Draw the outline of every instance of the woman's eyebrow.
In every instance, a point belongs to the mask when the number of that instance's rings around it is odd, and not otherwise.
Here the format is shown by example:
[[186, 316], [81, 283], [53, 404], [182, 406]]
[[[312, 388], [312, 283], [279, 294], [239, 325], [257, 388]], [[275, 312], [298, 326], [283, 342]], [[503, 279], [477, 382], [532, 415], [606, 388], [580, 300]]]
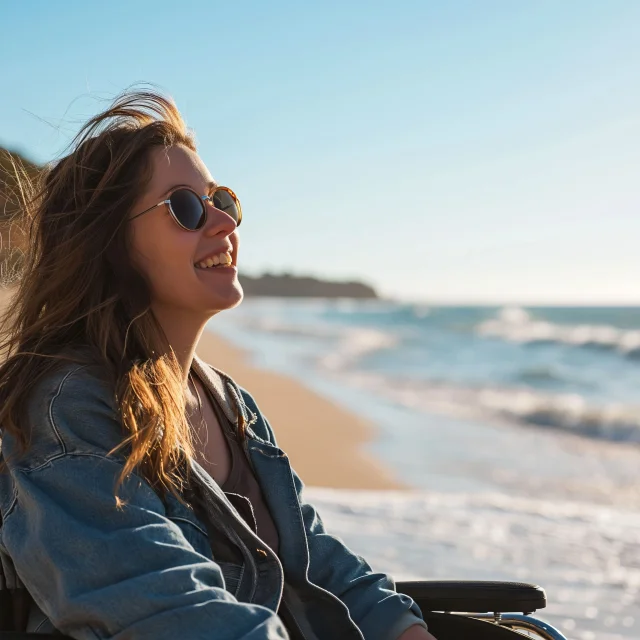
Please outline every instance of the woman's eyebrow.
[[[191, 185], [187, 184], [178, 184], [171, 187], [164, 192], [161, 197], [164, 200], [168, 194], [180, 188], [188, 188], [198, 193], [198, 190]], [[210, 193], [214, 188], [218, 186], [218, 183], [214, 180], [207, 182], [206, 189], [207, 193]]]

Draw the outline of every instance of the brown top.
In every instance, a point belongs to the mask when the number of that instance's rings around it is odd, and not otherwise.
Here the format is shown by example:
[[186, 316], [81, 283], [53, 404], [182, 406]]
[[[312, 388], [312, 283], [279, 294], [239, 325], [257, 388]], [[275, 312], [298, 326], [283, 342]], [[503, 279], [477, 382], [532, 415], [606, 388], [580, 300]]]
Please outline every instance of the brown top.
[[[231, 460], [231, 468], [228, 478], [221, 487], [225, 493], [246, 498], [250, 504], [250, 512], [243, 508], [238, 509], [240, 514], [251, 528], [257, 533], [258, 537], [277, 554], [279, 549], [279, 537], [276, 527], [257, 480], [241, 444], [233, 437], [228, 434], [237, 432], [213, 395], [207, 391], [230, 450]], [[237, 500], [231, 500], [234, 506], [238, 507]]]
[[[205, 385], [206, 389], [230, 450], [231, 466], [228, 478], [221, 487], [224, 492], [246, 522], [257, 534], [259, 538], [278, 555], [279, 549], [279, 536], [273, 519], [264, 498], [263, 494], [242, 446], [235, 437], [237, 430], [210, 389]], [[294, 618], [287, 603], [288, 598], [293, 597], [285, 579], [284, 592], [277, 613], [292, 640], [318, 640], [305, 615], [301, 614]]]

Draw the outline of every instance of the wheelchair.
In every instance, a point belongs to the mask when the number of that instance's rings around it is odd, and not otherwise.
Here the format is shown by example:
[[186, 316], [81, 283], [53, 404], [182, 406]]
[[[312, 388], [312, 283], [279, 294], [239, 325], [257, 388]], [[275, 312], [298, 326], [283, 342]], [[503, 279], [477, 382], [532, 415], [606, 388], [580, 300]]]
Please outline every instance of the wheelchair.
[[[568, 640], [560, 631], [538, 618], [530, 615], [546, 606], [546, 595], [544, 590], [536, 585], [521, 583], [485, 581], [408, 581], [396, 583], [396, 590], [411, 597], [420, 607], [431, 632], [439, 640], [459, 639], [482, 640], [517, 640], [517, 636], [547, 640]], [[67, 636], [21, 632], [26, 626], [29, 596], [22, 588], [16, 591], [0, 590], [0, 640], [65, 640]]]
[[396, 590], [413, 598], [421, 609], [430, 631], [439, 640], [446, 640], [454, 638], [480, 640], [517, 640], [518, 635], [545, 640], [568, 640], [560, 631], [532, 614], [546, 606], [546, 592], [540, 587], [533, 584], [497, 581], [411, 581], [396, 583]]

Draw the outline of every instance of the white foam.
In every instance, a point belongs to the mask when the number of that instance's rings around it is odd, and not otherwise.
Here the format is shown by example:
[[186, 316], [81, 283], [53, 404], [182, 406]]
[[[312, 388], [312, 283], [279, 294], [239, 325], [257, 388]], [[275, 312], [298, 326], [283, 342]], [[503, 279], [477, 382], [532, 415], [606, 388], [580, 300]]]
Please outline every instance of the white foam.
[[611, 403], [598, 406], [589, 404], [585, 398], [576, 394], [543, 394], [523, 389], [518, 390], [504, 389], [484, 389], [478, 392], [477, 401], [482, 408], [509, 420], [515, 420], [535, 425], [572, 431], [585, 435], [611, 440], [640, 442], [640, 408]]
[[594, 347], [614, 350], [626, 356], [633, 357], [640, 357], [640, 330], [626, 330], [607, 325], [563, 325], [535, 319], [526, 311], [518, 307], [506, 307], [499, 312], [497, 317], [480, 323], [476, 328], [476, 333], [480, 335], [496, 337], [513, 342], [528, 344], [547, 342], [557, 343], [580, 347]]
[[320, 366], [333, 371], [342, 370], [366, 355], [379, 350], [391, 348], [397, 344], [397, 338], [391, 334], [375, 329], [356, 327], [345, 327], [342, 333], [340, 344], [332, 352], [319, 358], [318, 362]]
[[388, 571], [398, 580], [423, 579], [481, 579], [518, 580], [540, 584], [547, 590], [549, 607], [539, 614], [566, 630], [573, 624], [575, 632], [566, 635], [572, 638], [582, 638], [586, 632], [596, 633], [598, 638], [638, 638], [640, 634], [640, 512], [583, 503], [512, 497], [501, 494], [467, 494], [463, 493], [354, 491], [310, 488], [304, 494], [318, 509], [329, 531], [341, 537], [355, 552], [364, 556], [376, 570]]
[[[316, 363], [320, 368], [331, 371], [337, 371], [345, 369], [366, 355], [382, 349], [389, 349], [397, 345], [398, 339], [394, 334], [378, 329], [368, 327], [354, 326], [317, 321], [312, 324], [304, 324], [291, 322], [284, 318], [276, 316], [265, 315], [245, 317], [240, 320], [244, 328], [250, 331], [255, 331], [289, 337], [326, 341], [327, 345], [323, 355], [317, 356]], [[348, 306], [351, 301], [339, 301]]]
[[349, 382], [357, 387], [368, 390], [409, 408], [428, 412], [435, 411], [466, 418], [497, 419], [566, 431], [591, 437], [617, 441], [640, 442], [640, 407], [613, 403], [591, 404], [582, 396], [575, 394], [556, 394], [539, 392], [526, 388], [517, 388], [490, 386], [458, 386], [436, 381], [393, 378], [370, 372], [359, 372], [347, 375]]

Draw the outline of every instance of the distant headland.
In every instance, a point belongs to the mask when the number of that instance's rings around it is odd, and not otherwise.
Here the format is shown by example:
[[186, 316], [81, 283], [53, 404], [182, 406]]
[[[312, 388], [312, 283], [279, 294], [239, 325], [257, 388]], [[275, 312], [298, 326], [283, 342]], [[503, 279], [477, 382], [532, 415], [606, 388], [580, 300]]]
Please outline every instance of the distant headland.
[[309, 276], [298, 276], [286, 273], [279, 275], [267, 273], [261, 276], [255, 277], [240, 275], [239, 278], [246, 296], [293, 297], [354, 298], [367, 299], [378, 298], [376, 291], [369, 285], [355, 281], [328, 281]]

